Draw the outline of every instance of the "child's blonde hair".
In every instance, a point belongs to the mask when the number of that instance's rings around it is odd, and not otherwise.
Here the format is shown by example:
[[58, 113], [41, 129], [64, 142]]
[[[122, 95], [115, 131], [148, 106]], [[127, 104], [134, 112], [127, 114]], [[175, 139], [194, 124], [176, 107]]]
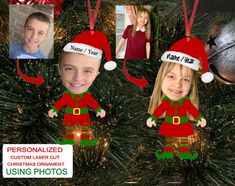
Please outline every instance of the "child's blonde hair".
[[[153, 114], [154, 110], [161, 104], [162, 100], [163, 97], [165, 96], [162, 91], [162, 84], [163, 80], [170, 71], [175, 67], [179, 67], [181, 72], [182, 73], [186, 73], [184, 74], [189, 75], [191, 84], [191, 89], [188, 96], [189, 96], [192, 103], [198, 110], [199, 108], [199, 104], [198, 91], [197, 82], [196, 71], [193, 70], [189, 68], [179, 64], [170, 62], [163, 62], [161, 65], [156, 78], [153, 92], [151, 97], [149, 106], [148, 111], [149, 114]], [[188, 115], [189, 119], [193, 121], [193, 117], [190, 115]], [[164, 116], [165, 115], [161, 116], [164, 117]]]
[[145, 34], [148, 41], [150, 39], [151, 31], [150, 15], [150, 11], [149, 13], [148, 9], [144, 8], [138, 8], [135, 22], [133, 25], [132, 32], [132, 37], [135, 37], [136, 31], [137, 26], [138, 24], [137, 20], [139, 16], [143, 13], [146, 13], [148, 16], [148, 21], [146, 25], [145, 26]]

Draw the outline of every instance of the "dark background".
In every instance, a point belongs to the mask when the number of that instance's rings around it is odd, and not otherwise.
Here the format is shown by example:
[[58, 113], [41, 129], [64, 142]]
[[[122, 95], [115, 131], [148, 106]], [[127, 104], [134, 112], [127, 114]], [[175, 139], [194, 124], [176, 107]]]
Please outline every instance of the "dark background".
[[[123, 60], [116, 60], [118, 66], [116, 70], [111, 72], [105, 71], [101, 65], [101, 73], [94, 83], [91, 88], [92, 94], [105, 110], [107, 114], [104, 119], [96, 118], [94, 112], [90, 110], [96, 138], [100, 141], [96, 147], [81, 147], [77, 144], [73, 145], [74, 150], [73, 159], [74, 175], [72, 179], [0, 179], [0, 185], [66, 185], [70, 186], [83, 185], [183, 185], [234, 185], [235, 177], [235, 164], [234, 160], [235, 154], [235, 93], [234, 86], [217, 78], [209, 84], [202, 83], [200, 79], [201, 72], [198, 73], [198, 80], [200, 103], [200, 111], [207, 120], [208, 124], [204, 130], [195, 126], [195, 134], [189, 138], [190, 148], [199, 150], [199, 158], [193, 161], [187, 160], [181, 161], [176, 154], [174, 160], [158, 160], [153, 156], [156, 150], [162, 149], [164, 139], [157, 135], [157, 131], [162, 121], [157, 122], [157, 127], [151, 129], [147, 128], [145, 122], [148, 117], [147, 110], [158, 70], [161, 64], [160, 57], [173, 43], [185, 36], [184, 24], [181, 0], [153, 1], [113, 1], [103, 0], [100, 9], [96, 22], [95, 29], [104, 31], [110, 43], [112, 51], [112, 56], [115, 56], [115, 4], [134, 4], [141, 5], [149, 3], [154, 7], [151, 16], [152, 30], [154, 39], [151, 52], [151, 60], [137, 60], [129, 62], [127, 68], [129, 73], [136, 78], [144, 77], [150, 82], [148, 86], [142, 89], [130, 83], [125, 77], [122, 70]], [[61, 123], [64, 113], [63, 109], [59, 114], [58, 118], [49, 119], [47, 113], [50, 108], [61, 96], [64, 90], [57, 70], [58, 58], [64, 45], [72, 40], [78, 34], [90, 28], [87, 14], [87, 4], [85, 0], [65, 1], [61, 13], [55, 20], [55, 31], [54, 40], [55, 60], [20, 60], [20, 67], [23, 73], [31, 77], [36, 77], [39, 73], [46, 82], [39, 87], [25, 82], [17, 73], [15, 61], [8, 59], [8, 7], [6, 1], [0, 0], [0, 39], [1, 43], [0, 50], [0, 134], [1, 144], [54, 144], [56, 138], [63, 136], [64, 128]], [[221, 28], [234, 18], [234, 1], [213, 0], [207, 1], [200, 0], [199, 6], [193, 26], [191, 35], [204, 41], [206, 47], [210, 29], [217, 24]], [[188, 12], [192, 7], [192, 1], [189, 6], [187, 2]], [[91, 1], [94, 8], [96, 1]], [[209, 63], [216, 64], [221, 61], [217, 61]], [[176, 149], [178, 144], [174, 144]]]

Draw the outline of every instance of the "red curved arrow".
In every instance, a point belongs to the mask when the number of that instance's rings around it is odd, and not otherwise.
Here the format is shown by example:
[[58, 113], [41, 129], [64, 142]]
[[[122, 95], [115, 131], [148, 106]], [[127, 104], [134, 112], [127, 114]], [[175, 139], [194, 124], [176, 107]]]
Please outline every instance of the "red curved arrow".
[[42, 77], [38, 74], [37, 78], [29, 77], [22, 73], [19, 66], [19, 59], [16, 60], [17, 71], [20, 77], [21, 77], [27, 82], [34, 84], [38, 87], [42, 84], [44, 83], [44, 81]]
[[133, 77], [129, 74], [128, 73], [126, 69], [126, 59], [124, 59], [123, 69], [124, 73], [124, 74], [129, 81], [136, 85], [141, 86], [139, 87], [143, 88], [149, 84], [147, 80], [146, 80], [144, 76], [143, 75], [141, 79], [136, 79], [138, 78]]

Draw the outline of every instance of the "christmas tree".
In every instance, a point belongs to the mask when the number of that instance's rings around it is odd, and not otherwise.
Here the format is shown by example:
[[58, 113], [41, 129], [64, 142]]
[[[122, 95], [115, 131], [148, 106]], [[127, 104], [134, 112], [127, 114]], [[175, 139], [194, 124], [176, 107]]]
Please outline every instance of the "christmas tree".
[[[235, 91], [233, 86], [224, 84], [216, 80], [212, 83], [208, 84], [199, 83], [200, 110], [209, 123], [206, 129], [195, 128], [196, 134], [189, 139], [191, 147], [199, 149], [200, 154], [197, 160], [192, 161], [176, 159], [158, 161], [154, 156], [155, 151], [162, 148], [163, 139], [156, 134], [161, 121], [153, 130], [146, 127], [147, 111], [150, 98], [153, 88], [156, 75], [161, 63], [159, 59], [162, 53], [168, 49], [174, 42], [185, 36], [184, 24], [182, 10], [181, 1], [162, 1], [154, 2], [144, 1], [102, 1], [96, 22], [95, 29], [104, 31], [108, 38], [113, 53], [115, 49], [115, 5], [136, 3], [140, 6], [147, 3], [151, 3], [153, 7], [151, 18], [154, 40], [152, 46], [151, 56], [155, 56], [150, 60], [135, 60], [127, 66], [129, 73], [138, 79], [144, 76], [150, 82], [148, 86], [142, 89], [130, 83], [125, 77], [122, 70], [123, 60], [115, 60], [118, 65], [116, 71], [108, 72], [101, 67], [101, 73], [91, 88], [92, 94], [106, 111], [107, 115], [103, 120], [95, 117], [95, 113], [91, 111], [91, 116], [94, 128], [94, 134], [99, 141], [98, 145], [94, 147], [82, 147], [75, 144], [73, 148], [73, 158], [74, 170], [72, 179], [0, 179], [1, 185], [122, 185], [128, 184], [153, 185], [234, 185], [235, 177], [235, 167], [234, 163], [235, 149], [234, 136], [235, 116]], [[1, 126], [0, 133], [1, 144], [38, 144], [55, 143], [55, 139], [63, 136], [65, 129], [61, 122], [65, 111], [62, 111], [56, 119], [49, 119], [47, 113], [50, 108], [61, 95], [64, 89], [58, 73], [58, 58], [64, 45], [73, 39], [77, 34], [89, 29], [89, 22], [87, 14], [87, 2], [79, 0], [75, 1], [65, 1], [63, 10], [55, 22], [54, 48], [55, 60], [20, 60], [20, 68], [25, 75], [35, 78], [39, 73], [45, 81], [42, 85], [38, 87], [25, 81], [18, 75], [15, 60], [8, 59], [8, 42], [6, 33], [8, 29], [8, 10], [7, 3], [1, 0], [1, 15], [0, 19], [1, 27], [0, 98], [0, 122]], [[196, 18], [192, 31], [194, 35], [205, 41], [206, 35], [205, 31], [217, 20], [221, 18], [221, 14], [210, 19], [207, 15], [199, 14]], [[75, 131], [75, 141], [79, 139], [79, 131]], [[232, 18], [226, 14], [223, 18], [227, 21]], [[95, 7], [96, 1], [91, 1], [91, 6]], [[174, 148], [178, 148], [176, 143]]]

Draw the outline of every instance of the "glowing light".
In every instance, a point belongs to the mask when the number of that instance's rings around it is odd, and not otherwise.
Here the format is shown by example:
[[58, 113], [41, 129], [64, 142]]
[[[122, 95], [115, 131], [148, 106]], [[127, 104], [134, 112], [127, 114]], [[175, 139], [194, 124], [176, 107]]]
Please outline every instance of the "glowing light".
[[76, 131], [76, 136], [79, 137], [81, 136], [81, 131]]
[[21, 108], [17, 108], [17, 110], [21, 115], [23, 113], [23, 109]]
[[104, 144], [104, 148], [108, 147], [109, 143], [106, 141]]
[[62, 40], [65, 36], [66, 38], [67, 33], [65, 29], [61, 27], [59, 27], [55, 29], [55, 38], [59, 40]]

